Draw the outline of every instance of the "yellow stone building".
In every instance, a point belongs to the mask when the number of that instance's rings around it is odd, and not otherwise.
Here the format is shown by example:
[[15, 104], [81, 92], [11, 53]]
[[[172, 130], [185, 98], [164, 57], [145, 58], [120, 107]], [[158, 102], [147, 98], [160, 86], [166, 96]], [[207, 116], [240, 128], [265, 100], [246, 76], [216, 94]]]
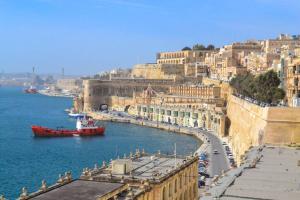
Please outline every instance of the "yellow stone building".
[[154, 64], [148, 63], [150, 64], [139, 64], [134, 66], [132, 70], [132, 77], [135, 78], [154, 79], [176, 79], [177, 76], [184, 76], [185, 72], [184, 73], [185, 68], [183, 64], [175, 64], [177, 65], [171, 64], [160, 64], [152, 63]]
[[200, 97], [204, 99], [209, 99], [220, 98], [221, 90], [221, 88], [217, 86], [211, 85], [213, 86], [203, 85], [180, 85], [176, 86], [170, 86], [169, 93], [173, 94], [174, 95], [185, 96]]
[[262, 46], [257, 42], [247, 42], [245, 43], [234, 43], [230, 45], [227, 45], [220, 49], [220, 51], [212, 54], [211, 55], [206, 57], [205, 59], [205, 63], [209, 66], [210, 70], [210, 76], [217, 79], [227, 81], [234, 76], [238, 74], [242, 74], [246, 73], [247, 69], [243, 64], [242, 59], [246, 56], [252, 52], [261, 52], [262, 50]]
[[278, 38], [274, 39], [270, 39], [262, 41], [261, 43], [263, 47], [264, 51], [264, 52], [269, 53], [273, 53], [277, 54], [280, 53], [280, 49], [285, 45], [290, 47], [293, 48], [299, 46], [300, 46], [300, 36], [292, 36], [284, 34], [280, 34]]
[[286, 88], [286, 95], [289, 107], [290, 106], [296, 107], [300, 106], [300, 58], [296, 58], [298, 59], [293, 60], [291, 64], [289, 65], [287, 69]]
[[60, 89], [72, 91], [80, 91], [82, 88], [82, 80], [80, 79], [59, 79], [58, 81], [57, 79], [56, 87]]
[[162, 52], [157, 54], [157, 63], [160, 64], [184, 64], [191, 63], [200, 62], [204, 61], [205, 57], [214, 51], [205, 50], [201, 51], [202, 50], [183, 50], [185, 51], [166, 52]]
[[108, 165], [104, 162], [101, 167], [96, 166], [92, 169], [84, 168], [80, 179], [72, 180], [69, 174], [59, 178], [57, 183], [49, 187], [44, 182], [40, 190], [34, 193], [28, 194], [24, 190], [20, 197], [20, 200], [31, 199], [37, 200], [54, 199], [59, 199], [63, 196], [65, 200], [82, 199], [111, 200], [195, 200], [199, 199], [198, 192], [198, 157], [193, 155], [185, 157], [176, 155], [168, 156], [159, 154], [153, 155], [146, 154], [144, 151], [141, 152], [137, 149], [135, 153], [130, 153], [130, 155], [120, 159], [112, 160]]
[[161, 94], [157, 93], [149, 86], [141, 95], [137, 95], [135, 99], [134, 107], [131, 107], [130, 114], [152, 121], [159, 123], [163, 123], [182, 126], [183, 127], [199, 127], [214, 131], [221, 136], [225, 136], [226, 126], [226, 117], [224, 105], [224, 99], [220, 98], [220, 87], [210, 86], [195, 87], [182, 85], [174, 87], [172, 85], [170, 88], [169, 94]]
[[242, 60], [242, 64], [246, 67], [247, 67], [247, 71], [255, 75], [267, 72], [272, 66], [274, 60], [278, 60], [280, 59], [280, 55], [278, 54], [264, 53], [258, 52], [260, 53], [254, 52], [251, 53], [243, 58]]

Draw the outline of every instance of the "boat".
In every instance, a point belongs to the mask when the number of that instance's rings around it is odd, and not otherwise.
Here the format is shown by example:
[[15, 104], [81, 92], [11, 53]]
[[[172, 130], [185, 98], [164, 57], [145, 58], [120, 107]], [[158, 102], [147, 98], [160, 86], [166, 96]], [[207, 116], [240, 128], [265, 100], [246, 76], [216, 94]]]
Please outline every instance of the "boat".
[[36, 88], [32, 86], [31, 86], [23, 91], [26, 93], [29, 94], [36, 94], [38, 92]]
[[93, 120], [84, 118], [85, 119], [77, 119], [76, 128], [77, 129], [73, 130], [66, 129], [62, 127], [58, 127], [55, 129], [39, 126], [34, 125], [31, 127], [33, 132], [36, 137], [71, 137], [76, 136], [74, 137], [82, 136], [80, 137], [89, 136], [103, 136], [105, 131], [105, 127], [100, 126], [96, 126]]
[[71, 108], [71, 110], [70, 108], [68, 112], [70, 113], [68, 113], [69, 117], [75, 118], [79, 119], [77, 118], [83, 118], [87, 115], [84, 113], [79, 113], [75, 112], [74, 108]]
[[84, 118], [85, 116], [85, 114], [83, 113], [75, 113], [71, 112], [68, 114], [70, 117], [77, 118]]

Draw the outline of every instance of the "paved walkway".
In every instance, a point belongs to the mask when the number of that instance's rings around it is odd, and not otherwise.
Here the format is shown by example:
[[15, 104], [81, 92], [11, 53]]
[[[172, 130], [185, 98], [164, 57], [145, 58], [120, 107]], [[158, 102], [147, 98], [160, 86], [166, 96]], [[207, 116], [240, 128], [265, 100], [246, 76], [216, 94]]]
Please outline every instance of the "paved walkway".
[[[190, 135], [194, 136], [204, 142], [198, 149], [194, 152], [199, 154], [203, 152], [207, 152], [209, 159], [209, 163], [208, 172], [212, 178], [216, 175], [221, 175], [222, 171], [226, 171], [230, 168], [228, 160], [222, 144], [220, 139], [213, 132], [209, 131], [202, 130], [199, 128], [195, 128], [183, 127], [175, 125], [158, 122], [146, 120], [138, 120], [131, 116], [126, 113], [120, 112], [106, 113], [100, 112], [95, 113], [90, 113], [88, 114], [96, 119], [112, 121], [129, 123], [156, 128], [162, 129], [166, 130]], [[212, 154], [213, 150], [216, 150], [220, 153], [216, 154]]]

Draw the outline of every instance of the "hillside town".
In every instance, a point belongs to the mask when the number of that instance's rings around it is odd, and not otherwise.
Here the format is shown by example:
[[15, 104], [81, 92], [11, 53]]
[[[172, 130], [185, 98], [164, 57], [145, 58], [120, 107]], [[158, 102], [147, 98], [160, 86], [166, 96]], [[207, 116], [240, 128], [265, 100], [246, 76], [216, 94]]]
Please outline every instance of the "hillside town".
[[96, 120], [103, 120], [141, 125], [194, 136], [203, 142], [197, 151], [186, 157], [182, 157], [176, 154], [176, 147], [173, 155], [149, 154], [139, 149], [129, 154], [93, 168], [84, 168], [80, 178], [73, 180], [69, 172], [59, 178], [56, 184], [48, 187], [44, 180], [39, 191], [29, 194], [24, 187], [19, 199], [59, 199], [62, 195], [66, 199], [96, 199], [104, 200], [121, 199], [148, 199], [159, 200], [178, 199], [182, 200], [203, 199], [222, 199], [226, 200], [247, 199], [296, 199], [300, 196], [299, 185], [300, 105], [300, 90], [299, 86], [300, 62], [300, 35], [292, 35], [281, 34], [276, 39], [256, 40], [238, 42], [219, 48], [197, 44], [192, 47], [185, 47], [179, 51], [157, 53], [155, 63], [137, 64], [130, 69], [118, 69], [79, 79], [59, 79], [52, 87], [75, 92], [73, 113], [84, 113]]
[[[257, 163], [263, 166], [269, 164], [259, 161], [263, 155], [268, 156], [278, 151], [277, 147], [273, 149], [261, 150], [265, 148], [273, 148], [273, 145], [299, 148], [300, 136], [300, 93], [299, 89], [300, 59], [300, 35], [293, 35], [281, 34], [276, 39], [254, 40], [230, 44], [220, 48], [216, 48], [212, 45], [206, 46], [196, 44], [192, 48], [186, 47], [179, 51], [157, 53], [155, 63], [138, 64], [129, 69], [119, 69], [97, 75], [92, 78], [83, 78], [81, 93], [74, 100], [74, 108], [76, 112], [84, 112], [96, 119], [127, 122], [179, 132], [189, 129], [188, 133], [198, 136], [197, 130], [207, 131], [205, 138], [201, 135], [202, 140], [212, 140], [206, 135], [210, 133], [223, 141], [225, 156], [228, 157], [229, 168], [253, 168]], [[277, 199], [276, 194], [281, 192], [270, 190], [257, 194], [256, 188], [249, 192], [250, 196], [243, 194], [247, 198], [258, 198]], [[215, 197], [221, 197], [229, 186], [225, 176], [225, 180], [219, 182], [223, 192], [215, 193], [213, 185], [219, 185], [210, 182], [212, 189], [205, 188], [204, 192], [214, 190], [215, 195], [208, 195], [208, 199]], [[282, 194], [281, 199], [288, 196], [293, 200], [300, 193], [294, 188], [289, 192]], [[290, 162], [300, 162], [295, 156], [287, 156]], [[209, 172], [219, 176], [215, 181], [221, 180], [220, 174], [211, 169]], [[222, 173], [229, 170], [225, 163], [221, 169]], [[294, 174], [300, 169], [294, 169], [294, 164], [290, 173]], [[224, 199], [235, 199], [243, 196], [238, 196], [230, 198], [225, 195]], [[294, 149], [286, 149], [289, 154], [293, 154]], [[281, 172], [269, 171], [268, 176], [272, 173], [280, 174]], [[203, 192], [199, 191], [202, 197], [206, 198]], [[238, 192], [233, 192], [230, 196], [234, 196]], [[211, 147], [211, 154], [216, 147]], [[285, 159], [283, 154], [279, 159]], [[300, 178], [297, 174], [296, 181]], [[228, 173], [234, 173], [230, 169]]]

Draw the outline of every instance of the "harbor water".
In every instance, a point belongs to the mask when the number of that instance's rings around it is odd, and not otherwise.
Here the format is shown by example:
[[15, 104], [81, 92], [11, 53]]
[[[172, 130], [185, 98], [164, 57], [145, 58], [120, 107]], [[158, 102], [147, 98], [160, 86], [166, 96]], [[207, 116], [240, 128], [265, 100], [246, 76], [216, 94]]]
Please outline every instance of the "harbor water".
[[163, 153], [168, 154], [174, 154], [174, 145], [176, 142], [178, 154], [185, 155], [195, 151], [200, 145], [199, 141], [192, 137], [180, 134], [171, 133], [160, 130], [128, 124], [106, 122], [101, 122], [106, 128], [105, 136], [101, 137], [91, 137], [83, 138], [79, 137], [63, 138], [38, 138], [34, 137], [31, 131], [31, 125], [40, 125], [55, 128], [59, 126], [72, 129], [75, 128], [75, 120], [69, 118], [63, 110], [72, 106], [72, 99], [60, 97], [50, 97], [37, 94], [24, 94], [21, 87], [0, 87], [0, 194], [4, 194], [7, 199], [16, 199], [24, 186], [31, 192], [37, 190], [40, 186], [43, 179], [49, 184], [54, 184], [59, 175], [71, 170], [74, 177], [78, 177], [84, 167], [93, 167], [96, 162], [99, 166], [104, 161], [116, 158], [125, 154], [129, 155], [130, 151], [135, 151], [136, 148], [143, 149], [147, 152], [154, 153], [159, 150]]

